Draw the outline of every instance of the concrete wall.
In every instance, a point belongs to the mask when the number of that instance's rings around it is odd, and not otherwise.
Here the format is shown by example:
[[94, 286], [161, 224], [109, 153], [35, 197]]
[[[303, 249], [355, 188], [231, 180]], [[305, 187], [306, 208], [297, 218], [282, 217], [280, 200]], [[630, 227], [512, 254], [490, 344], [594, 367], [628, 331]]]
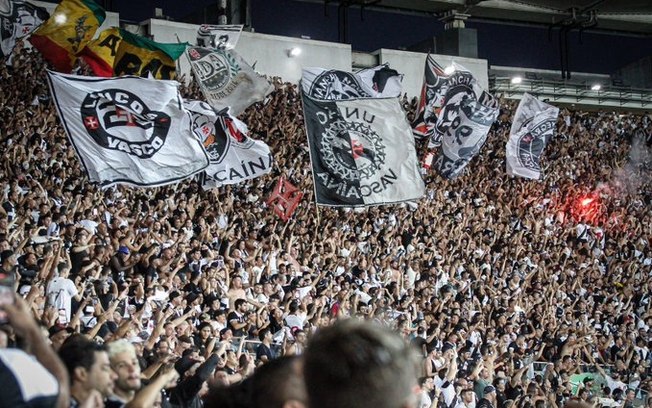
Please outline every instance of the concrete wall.
[[[409, 96], [419, 96], [423, 81], [425, 61], [427, 54], [415, 52], [382, 49], [377, 52], [380, 64], [389, 63], [391, 67], [404, 75], [403, 82], [403, 90]], [[488, 64], [486, 60], [442, 55], [433, 55], [437, 62], [441, 65], [445, 67], [450, 65], [454, 62], [467, 68], [476, 78], [483, 88], [488, 90]]]
[[[300, 80], [302, 67], [320, 67], [346, 70], [350, 70], [352, 65], [352, 53], [350, 45], [303, 39], [246, 32], [243, 32], [236, 47], [236, 51], [251, 65], [255, 64], [255, 70], [262, 74], [282, 77], [285, 81], [296, 83]], [[144, 23], [148, 26], [148, 31], [154, 40], [161, 42], [177, 42], [176, 34], [182, 42], [186, 41], [194, 45], [196, 38], [197, 25], [152, 19]], [[190, 68], [186, 58], [182, 57], [180, 61], [181, 73], [188, 73]], [[296, 46], [302, 51], [298, 57], [288, 58], [288, 51]]]

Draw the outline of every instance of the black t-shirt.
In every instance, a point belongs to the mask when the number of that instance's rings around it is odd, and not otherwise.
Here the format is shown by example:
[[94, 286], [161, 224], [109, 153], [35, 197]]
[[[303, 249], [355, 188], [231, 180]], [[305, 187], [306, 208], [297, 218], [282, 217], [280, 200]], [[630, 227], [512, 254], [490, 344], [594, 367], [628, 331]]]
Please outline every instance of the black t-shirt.
[[236, 337], [241, 337], [247, 334], [244, 328], [238, 329], [237, 329], [233, 327], [231, 321], [235, 321], [238, 323], [244, 323], [245, 321], [244, 315], [239, 315], [237, 312], [233, 311], [227, 315], [228, 326], [232, 331], [233, 336]]
[[266, 356], [268, 360], [269, 361], [274, 360], [272, 359], [276, 358], [274, 353], [272, 349], [266, 345], [261, 343], [258, 348], [256, 354], [256, 359], [260, 361], [261, 357]]

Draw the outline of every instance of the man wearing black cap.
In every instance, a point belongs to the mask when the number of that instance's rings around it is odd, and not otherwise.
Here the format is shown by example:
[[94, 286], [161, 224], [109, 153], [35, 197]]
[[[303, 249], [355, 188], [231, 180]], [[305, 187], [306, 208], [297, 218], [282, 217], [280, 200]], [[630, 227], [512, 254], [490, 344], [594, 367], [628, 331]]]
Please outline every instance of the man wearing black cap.
[[0, 273], [7, 273], [12, 272], [17, 264], [17, 261], [14, 252], [9, 249], [1, 252], [0, 255], [0, 266], [1, 270]]
[[477, 408], [496, 408], [496, 391], [495, 386], [489, 385], [484, 388], [484, 396], [478, 403]]

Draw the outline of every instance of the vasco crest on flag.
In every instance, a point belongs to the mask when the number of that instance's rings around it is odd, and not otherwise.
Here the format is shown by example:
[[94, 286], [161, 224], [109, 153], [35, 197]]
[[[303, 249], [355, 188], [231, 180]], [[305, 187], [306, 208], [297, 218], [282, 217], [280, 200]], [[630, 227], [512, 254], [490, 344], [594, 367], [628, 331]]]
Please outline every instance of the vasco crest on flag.
[[22, 0], [15, 0], [11, 1], [0, 1], [0, 57], [8, 57], [12, 52], [17, 40], [26, 37], [40, 26], [49, 16], [46, 10], [40, 7], [35, 6]]
[[254, 103], [262, 100], [273, 90], [273, 86], [263, 77], [259, 75], [237, 54], [232, 50], [215, 50], [199, 47], [189, 47], [187, 53], [193, 72], [208, 103], [218, 111], [230, 107], [230, 114], [237, 116]]
[[206, 168], [210, 161], [199, 140], [191, 131], [189, 115], [183, 107], [177, 81], [166, 81], [132, 77], [124, 77], [109, 79], [60, 74], [48, 71], [50, 86], [61, 121], [91, 181], [100, 183], [105, 186], [115, 184], [126, 184], [138, 186], [155, 186], [173, 183], [193, 175]]
[[273, 158], [268, 145], [262, 141], [251, 138], [245, 124], [229, 114], [227, 109], [217, 112], [204, 101], [185, 101], [185, 107], [191, 113], [192, 122], [191, 127], [202, 143], [210, 159], [210, 165], [206, 168], [202, 178], [202, 187], [207, 188], [217, 187], [227, 184], [235, 184], [267, 174], [272, 171]]
[[554, 134], [559, 108], [550, 105], [541, 101], [526, 92], [519, 104], [512, 123], [509, 140], [506, 147], [506, 153], [507, 173], [531, 179], [540, 179], [541, 175], [540, 159], [547, 144]]
[[304, 114], [311, 157], [317, 204], [329, 206], [341, 206], [354, 207], [394, 203], [419, 199], [424, 194], [425, 188], [419, 172], [412, 133], [397, 98], [340, 100], [336, 101], [319, 101], [311, 98], [303, 93]]

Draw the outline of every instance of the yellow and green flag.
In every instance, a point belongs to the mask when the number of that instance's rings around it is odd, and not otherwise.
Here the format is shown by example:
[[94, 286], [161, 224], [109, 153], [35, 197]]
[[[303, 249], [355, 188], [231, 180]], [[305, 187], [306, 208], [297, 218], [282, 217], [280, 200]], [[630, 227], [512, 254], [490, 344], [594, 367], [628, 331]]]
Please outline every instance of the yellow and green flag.
[[76, 55], [81, 52], [93, 37], [96, 31], [105, 19], [105, 11], [92, 0], [62, 0], [49, 19], [36, 30], [29, 39], [30, 42], [56, 70], [63, 72], [70, 72], [76, 60]]
[[113, 27], [102, 32], [98, 38], [87, 45], [82, 55], [85, 60], [97, 76], [109, 77], [127, 75], [133, 75], [146, 77], [149, 72], [155, 79], [174, 79], [176, 75], [176, 60], [184, 53], [187, 43], [159, 43], [144, 37], [129, 32], [123, 29]]

